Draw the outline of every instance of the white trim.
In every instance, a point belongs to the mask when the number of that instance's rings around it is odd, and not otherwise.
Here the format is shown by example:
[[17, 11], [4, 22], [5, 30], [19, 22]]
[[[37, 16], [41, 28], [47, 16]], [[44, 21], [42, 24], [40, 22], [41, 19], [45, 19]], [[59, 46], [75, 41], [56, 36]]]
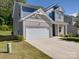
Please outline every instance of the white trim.
[[59, 36], [59, 24], [56, 26], [58, 27], [58, 31], [57, 35]]
[[27, 18], [33, 15], [34, 14], [38, 14], [36, 13], [42, 9], [39, 9], [34, 12], [22, 18], [20, 18], [22, 19], [18, 21], [23, 21]]
[[[49, 19], [51, 23], [56, 23], [44, 12], [41, 8], [37, 10], [29, 15], [26, 16], [20, 20], [19, 21], [19, 22], [23, 21], [27, 18], [33, 15], [34, 14], [44, 15]], [[38, 13], [41, 12], [42, 11], [42, 13]]]
[[68, 25], [66, 23], [65, 28], [65, 33], [67, 36], [67, 27]]
[[[19, 22], [23, 21], [27, 18], [35, 14], [44, 15], [49, 19], [50, 23], [55, 24], [64, 24], [64, 25], [68, 23], [62, 22], [56, 22], [51, 19], [41, 8], [32, 13], [20, 19]], [[41, 14], [38, 12], [43, 12]]]

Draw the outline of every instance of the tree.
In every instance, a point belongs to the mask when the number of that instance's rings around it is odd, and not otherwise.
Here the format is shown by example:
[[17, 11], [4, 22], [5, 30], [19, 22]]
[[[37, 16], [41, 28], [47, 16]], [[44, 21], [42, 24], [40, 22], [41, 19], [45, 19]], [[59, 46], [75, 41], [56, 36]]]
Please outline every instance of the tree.
[[14, 1], [25, 3], [25, 0], [16, 0]]
[[79, 27], [79, 12], [76, 18], [77, 19], [75, 25], [78, 29]]
[[[24, 4], [25, 0], [0, 0], [0, 23], [8, 24], [9, 25], [11, 21], [12, 24], [12, 13], [14, 1], [21, 2], [23, 2]], [[4, 22], [3, 23], [3, 21], [4, 21]]]

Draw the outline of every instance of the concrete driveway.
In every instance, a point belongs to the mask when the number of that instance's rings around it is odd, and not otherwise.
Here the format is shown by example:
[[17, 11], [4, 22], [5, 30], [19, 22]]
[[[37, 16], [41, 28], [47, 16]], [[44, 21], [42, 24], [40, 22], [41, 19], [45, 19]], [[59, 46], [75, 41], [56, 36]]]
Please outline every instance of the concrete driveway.
[[31, 40], [27, 40], [30, 44], [37, 48], [46, 54], [55, 59], [79, 59], [79, 43], [70, 42], [61, 40], [57, 37], [52, 37], [54, 38], [47, 39], [43, 39]]

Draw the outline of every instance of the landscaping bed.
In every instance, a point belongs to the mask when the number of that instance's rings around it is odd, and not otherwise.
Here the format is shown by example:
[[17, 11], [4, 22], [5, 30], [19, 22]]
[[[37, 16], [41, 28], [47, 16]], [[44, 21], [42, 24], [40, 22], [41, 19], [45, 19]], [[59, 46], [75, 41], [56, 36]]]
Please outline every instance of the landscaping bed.
[[64, 37], [60, 39], [63, 39], [61, 40], [71, 41], [75, 42], [79, 42], [79, 37]]

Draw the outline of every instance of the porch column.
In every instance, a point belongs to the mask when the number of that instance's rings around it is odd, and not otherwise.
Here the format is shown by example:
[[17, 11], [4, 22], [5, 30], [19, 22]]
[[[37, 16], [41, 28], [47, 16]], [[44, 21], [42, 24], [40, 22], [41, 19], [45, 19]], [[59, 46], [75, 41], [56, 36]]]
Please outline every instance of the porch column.
[[59, 35], [59, 24], [57, 24], [58, 26], [58, 37]]
[[67, 36], [67, 24], [65, 24], [65, 33]]

